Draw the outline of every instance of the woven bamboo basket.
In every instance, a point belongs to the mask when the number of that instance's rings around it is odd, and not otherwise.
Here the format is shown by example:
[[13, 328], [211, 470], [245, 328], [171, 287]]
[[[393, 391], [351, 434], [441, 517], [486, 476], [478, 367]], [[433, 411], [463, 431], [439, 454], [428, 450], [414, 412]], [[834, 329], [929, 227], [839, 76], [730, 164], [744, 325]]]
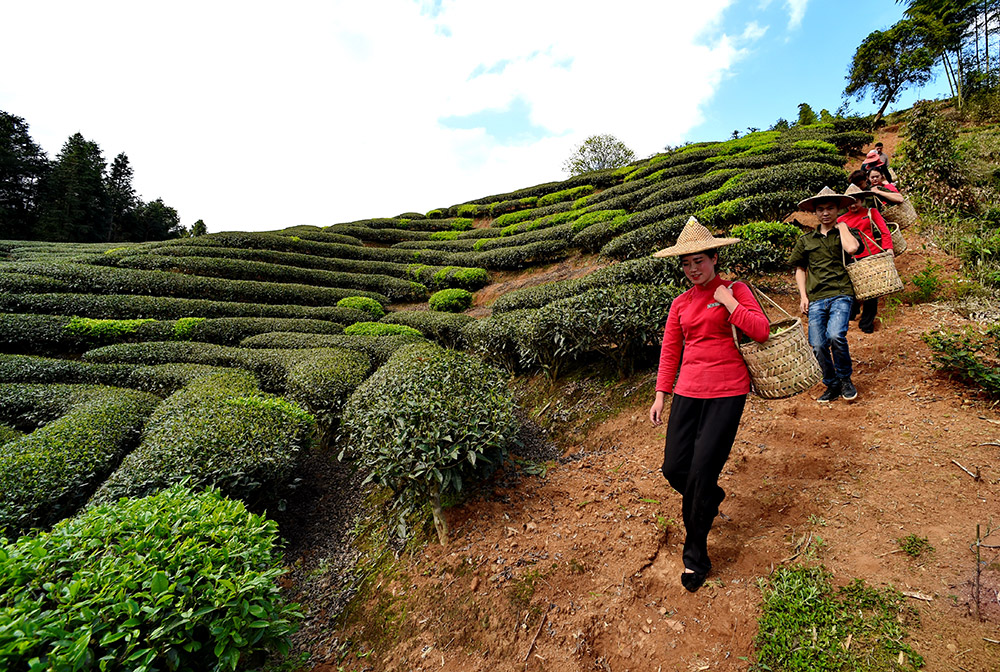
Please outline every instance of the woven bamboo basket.
[[893, 244], [893, 250], [894, 256], [899, 257], [907, 251], [908, 247], [905, 239], [902, 234], [899, 224], [895, 223], [892, 228], [891, 233]]
[[763, 344], [752, 341], [740, 344], [733, 326], [734, 339], [749, 371], [754, 393], [763, 398], [774, 399], [789, 397], [809, 389], [822, 380], [822, 373], [817, 360], [806, 338], [801, 319], [793, 317], [769, 298], [751, 286], [756, 295], [765, 299], [784, 313], [786, 317], [770, 322], [771, 335]]
[[900, 203], [889, 207], [885, 207], [882, 211], [883, 218], [888, 222], [895, 222], [902, 230], [916, 223], [918, 216], [914, 207], [908, 198]]
[[885, 251], [853, 261], [855, 262], [845, 266], [855, 291], [855, 297], [858, 301], [888, 295], [903, 290], [903, 284], [894, 263], [894, 256], [892, 251]]

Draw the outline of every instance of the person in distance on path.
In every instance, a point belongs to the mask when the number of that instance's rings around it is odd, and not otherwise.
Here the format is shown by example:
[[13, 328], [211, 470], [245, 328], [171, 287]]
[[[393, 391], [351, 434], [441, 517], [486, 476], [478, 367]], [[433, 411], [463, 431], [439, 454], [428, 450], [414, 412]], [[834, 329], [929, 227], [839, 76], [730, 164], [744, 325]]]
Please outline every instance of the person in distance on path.
[[825, 186], [817, 195], [803, 200], [798, 205], [800, 210], [815, 213], [820, 224], [816, 229], [803, 233], [798, 239], [786, 263], [795, 267], [795, 280], [800, 296], [800, 310], [808, 316], [808, 338], [822, 370], [826, 391], [816, 400], [820, 403], [829, 403], [843, 396], [847, 401], [856, 398], [858, 393], [851, 380], [853, 369], [846, 336], [854, 297], [854, 290], [844, 264], [844, 258], [862, 249], [860, 234], [850, 229], [846, 223], [836, 221], [837, 217], [855, 200], [851, 197], [839, 194]]
[[692, 593], [703, 584], [711, 568], [706, 539], [725, 495], [717, 480], [732, 448], [750, 386], [750, 375], [734, 341], [733, 326], [760, 343], [769, 337], [769, 322], [747, 284], [723, 281], [717, 274], [718, 248], [738, 242], [735, 238], [716, 238], [693, 217], [688, 220], [675, 245], [653, 254], [657, 257], [678, 256], [684, 273], [693, 287], [672, 301], [664, 332], [654, 401], [648, 413], [653, 426], [661, 426], [666, 395], [673, 393], [668, 419], [662, 472], [672, 487], [682, 495], [682, 513], [686, 536], [683, 551], [684, 572], [680, 582]]
[[[892, 238], [885, 221], [877, 209], [866, 207], [865, 198], [874, 195], [869, 191], [862, 190], [851, 184], [845, 192], [846, 196], [850, 196], [855, 200], [848, 207], [848, 211], [837, 219], [838, 223], [843, 222], [862, 235], [863, 249], [853, 255], [855, 260], [893, 249]], [[875, 322], [878, 306], [878, 297], [859, 301], [855, 298], [852, 308], [852, 314], [861, 313], [857, 324], [863, 333], [873, 333], [875, 329]], [[873, 174], [878, 172], [873, 170]]]

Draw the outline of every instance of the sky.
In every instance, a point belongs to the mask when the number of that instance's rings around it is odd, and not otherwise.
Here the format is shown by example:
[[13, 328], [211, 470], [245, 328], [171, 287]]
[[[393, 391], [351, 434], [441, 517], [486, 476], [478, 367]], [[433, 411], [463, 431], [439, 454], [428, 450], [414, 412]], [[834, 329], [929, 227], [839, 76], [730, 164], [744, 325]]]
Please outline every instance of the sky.
[[[795, 121], [799, 103], [833, 112], [840, 106], [850, 60], [862, 38], [901, 19], [902, 6], [888, 0], [848, 3], [825, 0], [619, 0], [615, 2], [535, 0], [328, 0], [159, 2], [51, 0], [34, 2], [0, 1], [5, 28], [0, 47], [0, 110], [24, 118], [34, 141], [53, 159], [73, 132], [98, 143], [108, 164], [121, 151], [130, 158], [136, 191], [146, 202], [159, 198], [177, 210], [185, 227], [203, 219], [210, 232], [272, 230], [306, 224], [315, 226], [429, 210], [567, 177], [562, 164], [587, 136], [610, 132], [643, 158], [687, 141], [722, 140], [753, 127], [766, 129], [780, 117]], [[947, 94], [947, 82], [941, 76], [920, 90], [906, 93], [890, 110]], [[869, 100], [851, 101], [851, 112], [872, 113], [879, 107]]]

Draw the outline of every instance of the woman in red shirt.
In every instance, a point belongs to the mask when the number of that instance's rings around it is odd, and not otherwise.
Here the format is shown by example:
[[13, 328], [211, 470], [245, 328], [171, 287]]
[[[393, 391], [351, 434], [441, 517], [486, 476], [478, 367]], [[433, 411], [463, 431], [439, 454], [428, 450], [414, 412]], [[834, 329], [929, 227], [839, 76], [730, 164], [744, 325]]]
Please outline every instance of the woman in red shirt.
[[[837, 219], [838, 222], [843, 222], [860, 233], [864, 248], [852, 256], [856, 260], [874, 254], [893, 249], [891, 234], [882, 216], [877, 209], [866, 207], [865, 198], [874, 195], [869, 191], [862, 190], [851, 184], [844, 193], [855, 200], [848, 207], [848, 211]], [[874, 333], [878, 304], [878, 297], [859, 301], [855, 298], [851, 313], [852, 318], [859, 313], [858, 325], [863, 333]]]
[[869, 174], [869, 178], [872, 192], [876, 198], [876, 202], [880, 201], [887, 201], [891, 206], [903, 202], [905, 198], [892, 183], [885, 179], [881, 172], [876, 169], [872, 169]]
[[711, 568], [707, 547], [707, 537], [725, 494], [718, 484], [718, 478], [731, 450], [750, 388], [749, 373], [734, 341], [732, 326], [756, 341], [763, 342], [769, 337], [769, 322], [746, 284], [722, 280], [717, 274], [718, 248], [738, 242], [735, 238], [716, 238], [692, 217], [686, 224], [675, 245], [655, 253], [657, 257], [677, 256], [692, 287], [672, 302], [664, 332], [654, 401], [648, 414], [654, 426], [660, 426], [666, 395], [673, 393], [669, 414], [662, 472], [672, 487], [682, 495], [682, 512], [686, 535], [683, 554], [684, 570], [680, 580], [687, 590], [694, 592], [703, 584]]

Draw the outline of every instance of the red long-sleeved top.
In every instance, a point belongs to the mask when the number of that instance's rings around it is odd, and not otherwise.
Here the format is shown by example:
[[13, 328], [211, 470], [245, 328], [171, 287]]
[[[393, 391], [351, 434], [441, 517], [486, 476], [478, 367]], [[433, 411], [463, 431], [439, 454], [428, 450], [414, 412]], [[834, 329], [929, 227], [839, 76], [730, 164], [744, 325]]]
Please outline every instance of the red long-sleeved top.
[[[738, 282], [730, 284], [717, 276], [703, 286], [696, 285], [676, 298], [671, 305], [665, 327], [656, 386], [657, 391], [704, 399], [742, 395], [750, 392], [750, 380], [747, 368], [734, 342], [731, 324], [757, 342], [764, 342], [769, 336], [769, 321], [746, 284]], [[726, 306], [714, 300], [714, 291], [722, 284], [729, 286], [740, 305], [730, 314]]]
[[[853, 255], [855, 260], [887, 250], [893, 250], [892, 238], [885, 221], [879, 211], [873, 208], [856, 213], [848, 212], [838, 218], [837, 222], [845, 222], [851, 228], [860, 231], [864, 249]], [[880, 251], [873, 229], [873, 223], [880, 231], [881, 249]]]

